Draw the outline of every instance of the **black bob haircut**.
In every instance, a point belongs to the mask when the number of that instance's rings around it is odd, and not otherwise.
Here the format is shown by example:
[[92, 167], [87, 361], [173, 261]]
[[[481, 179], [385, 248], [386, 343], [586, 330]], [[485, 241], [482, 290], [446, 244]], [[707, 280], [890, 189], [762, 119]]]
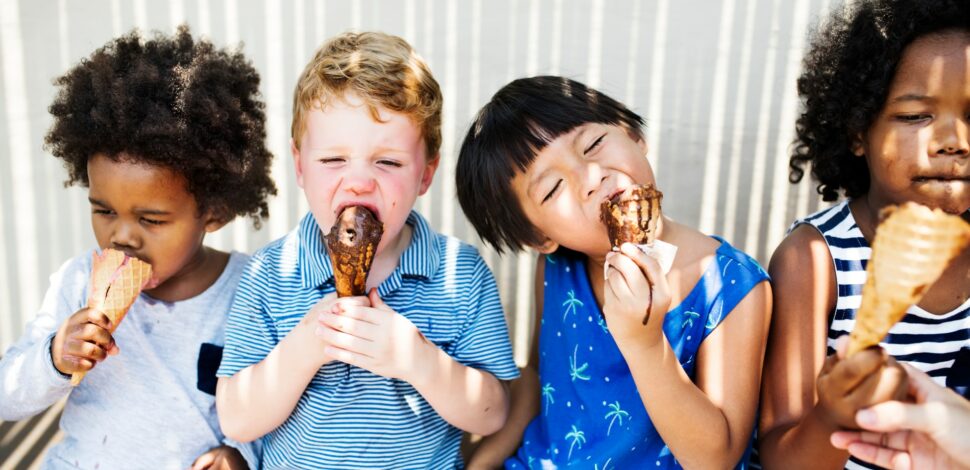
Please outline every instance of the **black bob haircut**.
[[514, 80], [499, 90], [481, 110], [465, 137], [460, 150], [456, 171], [456, 187], [461, 207], [481, 238], [501, 253], [506, 249], [516, 251], [528, 246], [540, 246], [544, 238], [525, 215], [511, 187], [511, 181], [516, 173], [526, 171], [540, 151], [556, 138], [584, 124], [593, 123], [623, 126], [636, 138], [643, 139], [643, 119], [619, 102], [602, 93], [579, 82], [567, 78], [554, 76], [540, 76]]

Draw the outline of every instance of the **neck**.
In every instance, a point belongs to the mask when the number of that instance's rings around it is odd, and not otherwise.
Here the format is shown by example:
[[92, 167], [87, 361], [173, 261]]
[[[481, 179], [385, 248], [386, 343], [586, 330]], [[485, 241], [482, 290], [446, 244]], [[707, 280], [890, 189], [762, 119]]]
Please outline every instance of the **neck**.
[[218, 279], [228, 262], [229, 254], [201, 245], [192, 259], [177, 273], [158, 286], [145, 292], [153, 298], [167, 302], [174, 302], [189, 299], [202, 293], [212, 285]]

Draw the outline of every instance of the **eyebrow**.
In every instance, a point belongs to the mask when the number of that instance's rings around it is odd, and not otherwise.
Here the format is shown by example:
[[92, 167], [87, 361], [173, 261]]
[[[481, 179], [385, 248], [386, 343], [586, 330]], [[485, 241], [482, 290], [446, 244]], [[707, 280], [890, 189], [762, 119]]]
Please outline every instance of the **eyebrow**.
[[[135, 208], [133, 212], [140, 215], [170, 215], [171, 212], [162, 210], [145, 208]], [[93, 198], [89, 197], [88, 199], [90, 203], [101, 207], [110, 208], [111, 206], [104, 202], [100, 200]]]
[[913, 101], [935, 101], [935, 98], [926, 95], [914, 94], [905, 94], [894, 98], [891, 101], [891, 103], [895, 103]]

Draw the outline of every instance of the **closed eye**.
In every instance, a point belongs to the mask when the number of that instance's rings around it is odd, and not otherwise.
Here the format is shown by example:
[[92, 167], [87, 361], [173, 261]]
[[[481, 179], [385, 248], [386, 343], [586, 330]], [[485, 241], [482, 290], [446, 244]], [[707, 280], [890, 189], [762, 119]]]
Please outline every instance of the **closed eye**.
[[392, 167], [399, 168], [403, 166], [400, 162], [392, 160], [384, 159], [382, 159], [377, 162], [379, 165]]
[[552, 196], [556, 193], [556, 192], [561, 185], [563, 180], [559, 179], [556, 183], [554, 187], [549, 191], [543, 199], [541, 203], [542, 204], [543, 204], [553, 197]]
[[600, 136], [587, 147], [584, 151], [584, 155], [589, 153], [596, 149], [602, 142], [605, 137], [605, 132], [604, 134]]
[[344, 157], [334, 156], [336, 157], [324, 157], [319, 159], [318, 161], [325, 164], [332, 164], [339, 163], [344, 161]]
[[900, 114], [895, 116], [896, 119], [903, 122], [912, 123], [916, 123], [933, 117], [929, 114], [921, 113], [916, 114]]
[[94, 208], [96, 209], [92, 209], [92, 213], [98, 215], [111, 215], [112, 211], [106, 209], [102, 209]]
[[144, 218], [140, 219], [145, 223], [151, 225], [162, 225], [166, 223], [167, 222], [159, 220], [147, 218], [142, 217]]

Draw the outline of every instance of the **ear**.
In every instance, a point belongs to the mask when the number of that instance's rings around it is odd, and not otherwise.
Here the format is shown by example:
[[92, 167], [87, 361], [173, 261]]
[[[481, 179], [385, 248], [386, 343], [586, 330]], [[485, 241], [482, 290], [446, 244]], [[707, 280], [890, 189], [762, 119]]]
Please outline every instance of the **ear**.
[[862, 134], [858, 134], [853, 138], [852, 143], [850, 149], [853, 154], [858, 157], [864, 157], [866, 152], [863, 138]]
[[296, 145], [295, 139], [290, 138], [290, 148], [292, 157], [294, 160], [294, 164], [296, 180], [297, 184], [302, 189], [304, 188], [303, 177], [303, 172], [300, 155], [300, 149]]
[[545, 238], [543, 242], [540, 245], [532, 247], [537, 251], [542, 254], [551, 254], [557, 250], [560, 245], [548, 238]]
[[205, 220], [204, 230], [208, 233], [211, 233], [216, 231], [228, 224], [229, 220], [225, 217], [217, 215], [214, 211], [210, 209], [202, 216]]
[[421, 176], [420, 186], [418, 195], [420, 196], [425, 194], [431, 186], [435, 172], [440, 163], [440, 154], [436, 154], [434, 159], [427, 162]]

